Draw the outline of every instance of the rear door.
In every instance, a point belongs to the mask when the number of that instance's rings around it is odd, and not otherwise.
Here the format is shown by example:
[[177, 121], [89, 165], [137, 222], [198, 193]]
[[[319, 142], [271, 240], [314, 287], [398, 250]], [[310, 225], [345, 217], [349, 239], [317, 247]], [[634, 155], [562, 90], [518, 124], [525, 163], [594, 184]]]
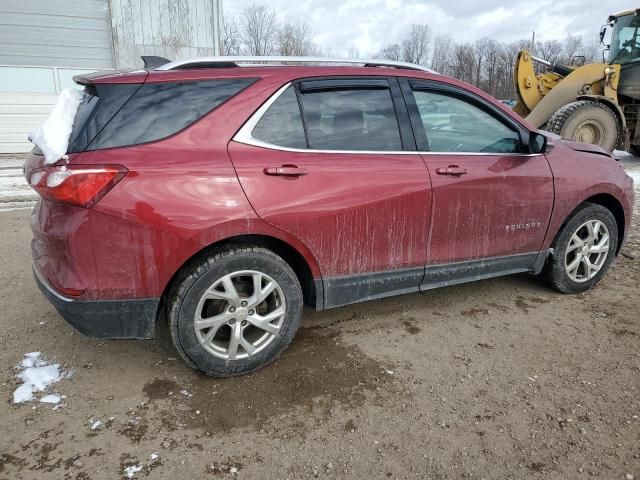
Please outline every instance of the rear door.
[[535, 260], [544, 239], [552, 208], [554, 195], [552, 174], [544, 154], [528, 154], [523, 139], [529, 133], [489, 102], [464, 89], [433, 81], [400, 79], [416, 134], [416, 140], [431, 174], [433, 193], [433, 210], [431, 236], [429, 242], [425, 283], [442, 277], [443, 271], [437, 266], [457, 264], [443, 269], [449, 272], [452, 280], [461, 275], [468, 278], [478, 275], [489, 276], [493, 273], [527, 270]]
[[423, 277], [430, 212], [430, 179], [424, 162], [416, 151], [409, 121], [397, 80], [392, 78], [350, 78], [341, 77], [298, 81], [284, 86], [256, 112], [229, 144], [229, 152], [246, 195], [259, 216], [272, 225], [292, 235], [306, 245], [315, 257], [323, 275], [326, 307], [403, 292], [416, 291]]

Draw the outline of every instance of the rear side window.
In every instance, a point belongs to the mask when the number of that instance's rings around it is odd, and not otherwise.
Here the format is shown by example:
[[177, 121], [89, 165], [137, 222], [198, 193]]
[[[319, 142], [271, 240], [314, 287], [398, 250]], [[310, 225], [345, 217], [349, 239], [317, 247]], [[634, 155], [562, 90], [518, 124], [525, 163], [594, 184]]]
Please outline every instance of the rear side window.
[[101, 84], [85, 87], [83, 98], [75, 117], [72, 132], [70, 138], [68, 152], [73, 153], [80, 152], [86, 149], [88, 145], [122, 107], [141, 86], [140, 84]]
[[261, 118], [255, 127], [252, 132], [252, 136], [257, 139], [275, 145], [291, 148], [303, 149], [307, 148], [304, 129], [297, 99], [294, 87], [290, 86], [275, 101]]
[[346, 88], [338, 89], [301, 92], [301, 97], [310, 149], [366, 151], [402, 151], [402, 146], [398, 123], [390, 91], [388, 88]]
[[209, 80], [185, 82], [111, 85], [89, 87], [85, 95], [85, 100], [79, 109], [74, 124], [70, 152], [126, 146], [151, 142], [171, 136], [189, 126], [255, 81], [255, 79], [234, 79], [230, 80]]

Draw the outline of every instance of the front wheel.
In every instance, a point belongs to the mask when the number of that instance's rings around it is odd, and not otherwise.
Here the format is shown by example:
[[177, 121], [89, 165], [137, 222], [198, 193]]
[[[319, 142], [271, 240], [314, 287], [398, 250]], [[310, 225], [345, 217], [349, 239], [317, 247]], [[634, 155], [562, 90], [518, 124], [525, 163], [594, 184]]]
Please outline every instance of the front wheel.
[[598, 145], [609, 151], [613, 151], [618, 141], [620, 129], [616, 115], [611, 108], [602, 103], [586, 100], [582, 100], [567, 104], [556, 111], [547, 122], [547, 130], [569, 140], [585, 143]]
[[286, 262], [269, 250], [255, 247], [239, 247], [229, 249], [210, 256], [193, 265], [178, 282], [170, 299], [169, 312], [170, 331], [175, 347], [186, 362], [193, 367], [211, 376], [226, 377], [248, 373], [264, 366], [276, 359], [292, 340], [301, 320], [303, 300], [300, 284], [294, 272]]
[[618, 232], [616, 220], [610, 211], [601, 205], [587, 203], [575, 211], [559, 232], [553, 244], [554, 253], [546, 267], [546, 275], [551, 286], [562, 293], [577, 293], [587, 290], [600, 281], [612, 263], [617, 248], [618, 238]]

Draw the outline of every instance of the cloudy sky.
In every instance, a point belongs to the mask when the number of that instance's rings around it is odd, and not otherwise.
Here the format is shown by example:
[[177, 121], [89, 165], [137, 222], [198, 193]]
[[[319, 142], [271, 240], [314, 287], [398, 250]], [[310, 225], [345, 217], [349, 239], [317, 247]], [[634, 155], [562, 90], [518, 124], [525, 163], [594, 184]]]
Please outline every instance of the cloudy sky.
[[401, 41], [408, 26], [414, 23], [427, 23], [435, 33], [447, 33], [460, 42], [472, 41], [486, 36], [506, 42], [530, 37], [532, 31], [536, 30], [536, 40], [563, 39], [567, 34], [582, 35], [586, 39], [596, 39], [601, 26], [609, 14], [638, 6], [636, 2], [628, 0], [400, 0], [273, 0], [267, 2], [257, 2], [253, 0], [223, 0], [225, 16], [236, 16], [245, 8], [254, 3], [264, 4], [276, 10], [280, 21], [298, 21], [303, 19], [312, 27], [316, 43], [325, 50], [330, 48], [332, 54], [344, 56], [350, 48], [356, 48], [362, 57], [379, 51], [384, 45]]

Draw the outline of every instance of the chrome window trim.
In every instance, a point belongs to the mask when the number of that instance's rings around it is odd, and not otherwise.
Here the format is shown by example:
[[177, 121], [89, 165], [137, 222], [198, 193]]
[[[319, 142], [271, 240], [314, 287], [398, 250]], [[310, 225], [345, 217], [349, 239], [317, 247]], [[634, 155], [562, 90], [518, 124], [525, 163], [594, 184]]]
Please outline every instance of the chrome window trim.
[[461, 152], [408, 151], [406, 150], [396, 151], [385, 150], [381, 151], [370, 150], [337, 150], [303, 149], [290, 147], [286, 147], [259, 140], [252, 136], [252, 133], [258, 123], [271, 106], [292, 84], [292, 82], [288, 82], [277, 90], [268, 100], [263, 103], [259, 109], [255, 112], [251, 116], [234, 136], [232, 141], [244, 144], [272, 150], [300, 153], [333, 154], [394, 155], [430, 155], [453, 156], [465, 155], [466, 156], [506, 156], [529, 157], [542, 155], [542, 153], [529, 154], [523, 153], [509, 153]]

